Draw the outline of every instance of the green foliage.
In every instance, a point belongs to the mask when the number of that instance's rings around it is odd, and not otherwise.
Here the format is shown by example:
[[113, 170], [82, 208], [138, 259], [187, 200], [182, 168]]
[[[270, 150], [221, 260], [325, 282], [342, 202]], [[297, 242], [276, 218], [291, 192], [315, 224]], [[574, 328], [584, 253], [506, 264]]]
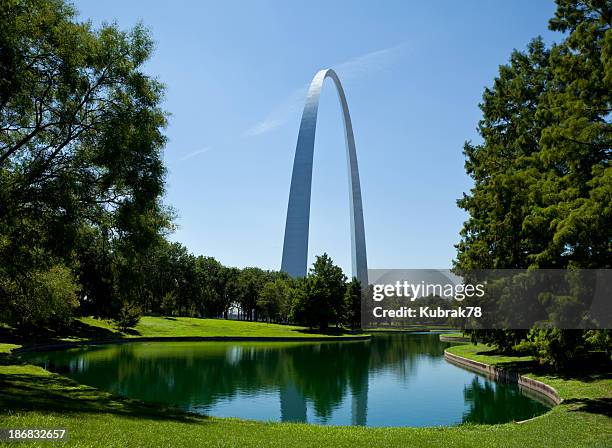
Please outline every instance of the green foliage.
[[584, 340], [588, 347], [593, 350], [605, 350], [609, 358], [609, 356], [612, 349], [612, 329], [606, 329], [604, 330], [589, 330], [585, 332], [584, 336]]
[[[513, 51], [508, 65], [501, 66], [492, 87], [485, 89], [481, 106], [483, 117], [479, 124], [483, 144], [465, 143], [466, 171], [474, 179], [474, 187], [457, 204], [470, 214], [462, 229], [455, 269], [460, 272], [475, 269], [548, 268], [611, 268], [612, 245], [612, 169], [609, 164], [612, 144], [612, 124], [609, 119], [612, 108], [612, 4], [607, 1], [558, 0], [555, 16], [550, 22], [550, 29], [566, 33], [563, 40], [547, 50], [540, 38], [532, 41], [525, 52]], [[569, 363], [572, 356], [580, 356], [581, 337], [558, 330], [534, 330], [532, 335], [535, 353], [542, 362], [560, 367]], [[586, 313], [585, 309], [569, 296], [555, 297], [547, 296], [534, 303], [534, 309], [547, 308], [552, 324], [563, 315]], [[526, 331], [473, 331], [474, 336], [506, 351], [526, 337]]]
[[224, 267], [218, 261], [211, 257], [203, 257], [201, 256], [196, 259], [195, 281], [197, 286], [192, 297], [192, 301], [195, 297], [194, 303], [199, 310], [201, 316], [212, 317], [217, 317], [226, 313], [230, 305], [229, 301], [229, 297], [225, 292], [225, 288], [227, 280]]
[[134, 327], [138, 324], [142, 314], [142, 310], [139, 305], [128, 301], [124, 301], [121, 306], [115, 320], [117, 328], [121, 331], [125, 331]]
[[0, 5], [0, 264], [0, 295], [15, 303], [24, 300], [24, 290], [39, 291], [42, 277], [57, 264], [73, 267], [82, 286], [79, 298], [84, 309], [108, 315], [116, 313], [120, 305], [114, 286], [135, 285], [127, 293], [135, 296], [142, 281], [132, 269], [146, 250], [157, 243], [161, 232], [169, 228], [169, 213], [160, 205], [165, 173], [161, 153], [166, 140], [161, 130], [166, 126], [166, 115], [160, 108], [164, 87], [141, 69], [152, 52], [153, 42], [145, 28], [138, 26], [129, 31], [122, 31], [115, 25], [104, 25], [96, 29], [88, 22], [78, 22], [73, 8], [61, 0], [3, 0]]
[[583, 342], [583, 332], [579, 330], [565, 330], [554, 328], [552, 329], [533, 329], [529, 331], [528, 339], [531, 343], [533, 348], [533, 356], [541, 364], [550, 366], [558, 370], [564, 369], [569, 367], [582, 355], [584, 355], [585, 349]]
[[297, 284], [302, 291], [294, 296], [294, 301], [295, 310], [293, 316], [298, 322], [313, 328], [317, 326], [321, 329], [325, 329], [331, 324], [340, 325], [343, 321], [345, 287], [346, 277], [340, 268], [334, 265], [330, 257], [325, 253], [321, 256], [317, 256], [316, 260], [305, 279]]
[[176, 308], [176, 304], [177, 302], [176, 298], [176, 294], [173, 290], [165, 293], [161, 300], [160, 307], [163, 314], [167, 316], [172, 316]]
[[530, 330], [526, 338], [514, 347], [514, 352], [529, 354], [541, 364], [560, 370], [576, 367], [587, 354], [589, 350], [606, 351], [606, 360], [610, 362], [610, 349], [612, 345], [612, 332], [608, 330], [590, 330], [586, 331], [576, 330], [565, 330], [556, 328], [546, 329], [534, 329]]
[[240, 272], [238, 280], [238, 301], [242, 310], [242, 311], [247, 319], [252, 320], [256, 318], [256, 311], [257, 301], [266, 280], [265, 278], [264, 271], [258, 268], [247, 267]]
[[17, 278], [9, 283], [3, 278], [2, 291], [8, 292], [3, 301], [6, 306], [4, 310], [10, 322], [23, 329], [37, 327], [48, 326], [56, 328], [65, 327], [70, 321], [73, 311], [78, 305], [77, 297], [78, 289], [72, 272], [65, 265], [57, 264], [46, 270], [38, 270]]
[[344, 298], [344, 322], [353, 330], [361, 327], [361, 305], [362, 297], [361, 284], [359, 280], [355, 278], [353, 278], [346, 286], [346, 290]]
[[281, 321], [287, 321], [291, 307], [289, 287], [286, 280], [280, 279], [265, 283], [257, 300], [257, 304], [258, 316], [263, 319], [271, 320], [276, 322]]

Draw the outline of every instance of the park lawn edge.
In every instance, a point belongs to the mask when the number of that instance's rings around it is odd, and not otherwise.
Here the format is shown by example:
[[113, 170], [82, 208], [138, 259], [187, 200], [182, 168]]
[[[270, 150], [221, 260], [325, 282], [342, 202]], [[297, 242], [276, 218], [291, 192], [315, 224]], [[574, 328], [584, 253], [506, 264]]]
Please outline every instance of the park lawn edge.
[[317, 332], [301, 326], [271, 323], [213, 318], [206, 318], [159, 316], [143, 316], [133, 330], [125, 332], [121, 332], [116, 329], [112, 320], [88, 316], [79, 318], [77, 320], [86, 325], [108, 331], [118, 337], [128, 339], [136, 339], [144, 337], [279, 337], [300, 339], [305, 338], [332, 338], [349, 335], [349, 333], [334, 334]]
[[[127, 399], [78, 383], [39, 367], [22, 363], [8, 352], [16, 348], [18, 344], [0, 344], [3, 361], [0, 365], [0, 428], [59, 427], [69, 429], [69, 446], [212, 446], [227, 447], [234, 446], [251, 447], [268, 446], [355, 447], [385, 446], [393, 447], [468, 446], [491, 447], [569, 446], [608, 446], [612, 438], [612, 419], [602, 414], [581, 409], [581, 399], [610, 399], [612, 380], [568, 381], [550, 376], [533, 376], [555, 387], [566, 401], [540, 417], [518, 424], [481, 425], [469, 424], [451, 427], [403, 428], [377, 428], [324, 426], [294, 423], [260, 422], [245, 420], [204, 417], [150, 405], [135, 400]], [[13, 409], [3, 406], [7, 398], [19, 404], [19, 398], [35, 402], [43, 391], [39, 383], [45, 383], [44, 394], [56, 393], [73, 408], [66, 412], [46, 409]], [[448, 351], [483, 362], [499, 366], [516, 361], [492, 354], [487, 355], [488, 347], [465, 344], [451, 347]], [[29, 443], [20, 442], [17, 446], [35, 446]]]
[[93, 317], [76, 317], [74, 326], [58, 334], [50, 332], [23, 337], [10, 327], [4, 327], [0, 333], [0, 342], [15, 342], [23, 346], [19, 351], [58, 349], [84, 345], [135, 342], [220, 341], [259, 341], [263, 342], [320, 341], [326, 340], [333, 341], [363, 340], [371, 338], [368, 333], [355, 332], [342, 328], [330, 328], [326, 333], [304, 327], [293, 325], [208, 318], [156, 316], [143, 316], [134, 328], [124, 331], [118, 330], [112, 320]]

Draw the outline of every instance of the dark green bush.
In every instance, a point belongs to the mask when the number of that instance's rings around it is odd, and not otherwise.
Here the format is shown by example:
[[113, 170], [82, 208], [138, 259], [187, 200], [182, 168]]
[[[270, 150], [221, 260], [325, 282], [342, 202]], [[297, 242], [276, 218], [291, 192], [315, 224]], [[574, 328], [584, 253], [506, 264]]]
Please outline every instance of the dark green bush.
[[134, 327], [138, 324], [139, 321], [142, 314], [142, 309], [136, 304], [128, 301], [124, 301], [115, 320], [116, 326], [121, 331], [125, 331]]
[[47, 327], [53, 329], [58, 329], [67, 326], [72, 318], [74, 309], [78, 306], [77, 294], [79, 289], [71, 270], [62, 264], [52, 265], [48, 270], [38, 270], [13, 279], [5, 277], [0, 280], [0, 295], [4, 296], [3, 301], [6, 305], [4, 318], [19, 328], [26, 328]]

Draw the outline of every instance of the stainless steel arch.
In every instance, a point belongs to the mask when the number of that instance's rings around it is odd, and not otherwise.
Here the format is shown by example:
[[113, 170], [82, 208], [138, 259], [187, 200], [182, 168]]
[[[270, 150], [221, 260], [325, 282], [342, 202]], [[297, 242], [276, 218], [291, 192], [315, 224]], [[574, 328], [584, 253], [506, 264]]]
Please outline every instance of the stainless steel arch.
[[298, 137], [292, 175], [286, 222], [281, 269], [293, 277], [304, 277], [307, 271], [310, 206], [314, 148], [317, 116], [320, 95], [325, 78], [332, 78], [342, 107], [349, 177], [349, 195], [351, 214], [351, 244], [353, 276], [359, 279], [365, 288], [368, 284], [367, 260], [361, 192], [354, 136], [348, 107], [343, 88], [336, 73], [329, 68], [318, 72], [311, 82], [304, 107]]

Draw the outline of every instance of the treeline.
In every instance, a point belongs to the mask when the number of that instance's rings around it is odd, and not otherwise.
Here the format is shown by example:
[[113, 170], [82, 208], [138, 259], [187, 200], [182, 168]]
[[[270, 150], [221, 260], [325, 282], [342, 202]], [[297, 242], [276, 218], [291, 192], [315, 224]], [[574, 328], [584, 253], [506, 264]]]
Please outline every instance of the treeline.
[[[612, 267], [612, 169], [610, 165], [612, 142], [612, 29], [612, 4], [607, 0], [557, 0], [557, 11], [548, 24], [550, 29], [562, 33], [560, 42], [548, 48], [540, 38], [533, 40], [524, 51], [513, 51], [509, 64], [501, 66], [492, 86], [486, 89], [480, 107], [484, 116], [479, 124], [479, 132], [483, 140], [481, 144], [465, 143], [466, 170], [474, 181], [474, 188], [457, 203], [470, 215], [462, 229], [455, 268], [459, 273], [477, 269], [574, 268], [587, 269]], [[532, 354], [543, 363], [562, 368], [578, 363], [592, 350], [606, 350], [609, 359], [612, 336], [611, 330], [588, 331], [559, 329], [552, 323], [528, 330], [484, 330], [472, 332], [477, 339], [493, 344], [503, 351], [517, 351]], [[575, 312], [576, 303], [566, 297], [548, 297], [541, 300], [541, 306], [557, 306], [559, 315]]]
[[[292, 279], [286, 273], [251, 267], [242, 268], [226, 267], [212, 257], [195, 256], [179, 243], [163, 240], [139, 256], [126, 279], [127, 271], [123, 271], [124, 278], [112, 277], [113, 269], [106, 270], [111, 277], [102, 280], [94, 269], [87, 275], [79, 277], [81, 284], [78, 313], [115, 318], [122, 327], [134, 326], [141, 314], [234, 319], [280, 323], [298, 323], [314, 328], [326, 329], [329, 325], [356, 328], [360, 327], [361, 288], [357, 279], [349, 282], [339, 267], [325, 254], [317, 258], [308, 275], [302, 279]], [[117, 291], [100, 288], [100, 284], [116, 285]], [[100, 260], [112, 258], [111, 254], [99, 255], [93, 259]]]

